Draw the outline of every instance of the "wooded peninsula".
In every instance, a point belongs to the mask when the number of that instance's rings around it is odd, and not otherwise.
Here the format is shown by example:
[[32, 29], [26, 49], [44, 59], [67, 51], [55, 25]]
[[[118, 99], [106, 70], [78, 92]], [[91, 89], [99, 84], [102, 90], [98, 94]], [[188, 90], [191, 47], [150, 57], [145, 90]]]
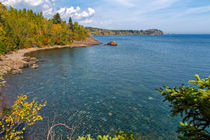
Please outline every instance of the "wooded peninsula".
[[163, 35], [164, 33], [163, 31], [156, 29], [140, 30], [113, 30], [103, 29], [90, 27], [86, 27], [86, 29], [88, 29], [92, 36], [93, 35]]

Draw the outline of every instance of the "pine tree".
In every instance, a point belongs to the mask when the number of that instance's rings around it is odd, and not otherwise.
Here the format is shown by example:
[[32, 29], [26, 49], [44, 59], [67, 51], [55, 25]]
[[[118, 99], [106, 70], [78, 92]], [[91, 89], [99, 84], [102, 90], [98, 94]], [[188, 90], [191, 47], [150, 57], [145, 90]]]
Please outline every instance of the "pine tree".
[[69, 17], [69, 29], [73, 31], [73, 22], [71, 17]]
[[52, 20], [54, 25], [55, 24], [61, 24], [61, 20], [62, 21], [59, 13], [57, 13], [53, 16]]

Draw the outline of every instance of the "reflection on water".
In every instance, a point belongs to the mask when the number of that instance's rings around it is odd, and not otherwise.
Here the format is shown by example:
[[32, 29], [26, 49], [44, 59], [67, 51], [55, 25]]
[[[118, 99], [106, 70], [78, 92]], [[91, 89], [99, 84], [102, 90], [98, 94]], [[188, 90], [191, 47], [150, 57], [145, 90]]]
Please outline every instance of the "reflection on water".
[[33, 99], [41, 103], [47, 100], [47, 107], [44, 108], [41, 113], [44, 119], [29, 129], [26, 134], [26, 139], [46, 139], [47, 132], [50, 126], [56, 123], [64, 123], [75, 128], [74, 133], [62, 127], [55, 127], [52, 137], [65, 139], [69, 135], [75, 137], [79, 135], [91, 134], [95, 136], [99, 134], [112, 134], [116, 131], [123, 130], [123, 131], [134, 132], [143, 139], [176, 139], [176, 127], [178, 122], [178, 118], [171, 118], [169, 114], [169, 109], [167, 103], [163, 103], [161, 95], [154, 90], [165, 84], [172, 86], [179, 85], [185, 83], [197, 73], [202, 77], [208, 77], [210, 66], [209, 60], [210, 48], [210, 36], [190, 36], [178, 35], [176, 36], [96, 36], [102, 42], [107, 42], [111, 40], [116, 40], [120, 46], [115, 47], [105, 46], [99, 46], [83, 48], [69, 48], [40, 51], [29, 54], [43, 60], [39, 65], [39, 69], [25, 69], [23, 74], [19, 75], [9, 75], [7, 78], [8, 83], [6, 88], [3, 90], [8, 96], [11, 101], [14, 101], [17, 95], [23, 94], [27, 94], [31, 100]]

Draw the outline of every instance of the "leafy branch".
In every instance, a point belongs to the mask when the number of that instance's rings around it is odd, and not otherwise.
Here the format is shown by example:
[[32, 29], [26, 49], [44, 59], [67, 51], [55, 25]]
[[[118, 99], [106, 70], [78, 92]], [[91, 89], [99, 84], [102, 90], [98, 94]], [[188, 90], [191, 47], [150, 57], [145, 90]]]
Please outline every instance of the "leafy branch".
[[192, 87], [188, 86], [184, 86], [184, 84], [182, 84], [178, 89], [177, 87], [171, 88], [167, 86], [163, 86], [163, 88], [157, 89], [164, 97], [164, 101], [168, 101], [170, 103], [169, 107], [171, 108], [171, 116], [176, 116], [180, 115], [182, 118], [182, 122], [180, 122], [180, 126], [178, 127], [177, 132], [180, 133], [179, 138], [181, 139], [202, 140], [206, 139], [210, 139], [210, 134], [209, 130], [210, 122], [210, 75], [209, 77], [205, 79], [200, 79], [199, 75], [195, 75], [196, 80], [190, 80], [189, 83], [195, 85]]

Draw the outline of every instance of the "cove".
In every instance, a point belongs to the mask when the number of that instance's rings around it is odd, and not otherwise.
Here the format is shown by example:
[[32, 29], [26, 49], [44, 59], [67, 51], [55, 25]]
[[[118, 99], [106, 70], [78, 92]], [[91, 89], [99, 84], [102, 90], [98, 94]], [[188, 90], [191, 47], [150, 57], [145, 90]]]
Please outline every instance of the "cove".
[[[35, 100], [41, 103], [47, 100], [47, 106], [42, 110], [41, 114], [44, 119], [26, 131], [26, 139], [46, 139], [47, 132], [50, 126], [54, 123], [64, 123], [70, 126], [76, 126], [73, 136], [91, 134], [95, 136], [99, 134], [112, 134], [116, 131], [120, 130], [133, 132], [144, 139], [176, 139], [176, 130], [179, 120], [178, 118], [171, 118], [167, 103], [162, 102], [162, 96], [154, 90], [164, 85], [177, 86], [193, 78], [194, 74], [198, 74], [202, 77], [208, 77], [210, 66], [209, 60], [210, 48], [210, 35], [165, 35], [163, 36], [94, 36], [101, 42], [105, 43], [114, 40], [119, 43], [117, 47], [103, 46], [103, 45], [91, 47], [79, 48], [68, 48], [47, 50], [34, 52], [28, 55], [36, 57], [42, 61], [38, 63], [40, 67], [36, 70], [28, 68], [24, 70], [23, 74], [17, 75], [6, 75], [7, 85], [3, 90], [12, 103], [18, 95], [27, 94], [30, 100]], [[54, 131], [55, 138], [64, 138], [72, 132], [58, 126]]]

